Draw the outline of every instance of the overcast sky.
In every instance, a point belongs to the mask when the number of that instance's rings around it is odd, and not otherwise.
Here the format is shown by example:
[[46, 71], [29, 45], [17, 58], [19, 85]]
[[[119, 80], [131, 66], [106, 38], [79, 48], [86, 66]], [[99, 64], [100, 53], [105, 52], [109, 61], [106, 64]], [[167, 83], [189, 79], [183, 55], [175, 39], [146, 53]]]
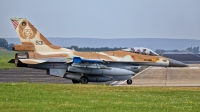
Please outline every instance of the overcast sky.
[[26, 18], [46, 37], [77, 37], [100, 38], [169, 38], [196, 39], [200, 39], [200, 0], [0, 0], [0, 38], [17, 37], [16, 33], [9, 18], [13, 17], [17, 17]]

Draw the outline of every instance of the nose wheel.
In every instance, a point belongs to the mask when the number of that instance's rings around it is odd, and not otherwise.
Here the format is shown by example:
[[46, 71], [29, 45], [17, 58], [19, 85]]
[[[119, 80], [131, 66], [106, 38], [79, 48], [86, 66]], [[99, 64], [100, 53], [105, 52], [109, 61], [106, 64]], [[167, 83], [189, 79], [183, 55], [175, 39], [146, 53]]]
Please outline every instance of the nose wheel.
[[129, 85], [132, 84], [132, 80], [130, 79], [128, 80], [127, 81], [128, 86]]

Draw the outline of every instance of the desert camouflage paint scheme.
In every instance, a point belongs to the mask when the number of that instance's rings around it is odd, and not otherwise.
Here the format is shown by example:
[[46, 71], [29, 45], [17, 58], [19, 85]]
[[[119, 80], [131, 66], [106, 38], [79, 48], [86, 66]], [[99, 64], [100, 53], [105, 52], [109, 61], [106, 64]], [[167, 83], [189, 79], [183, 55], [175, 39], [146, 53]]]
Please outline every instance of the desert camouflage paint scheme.
[[80, 57], [85, 59], [89, 59], [102, 60], [108, 61], [131, 62], [144, 62], [151, 63], [149, 62], [157, 63], [161, 63], [157, 65], [160, 66], [168, 66], [169, 64], [169, 62], [167, 58], [159, 56], [153, 56], [138, 54], [129, 52], [119, 51], [98, 52], [80, 52], [68, 49], [53, 45], [32, 25], [29, 21], [23, 18], [14, 18], [10, 19], [13, 21], [17, 21], [18, 25], [16, 28], [17, 33], [20, 38], [20, 40], [22, 43], [22, 45], [15, 45], [14, 48], [15, 51], [29, 51], [31, 55], [32, 56], [28, 58], [35, 58], [37, 59], [42, 58], [61, 57], [69, 58], [71, 59], [76, 56], [76, 57]]
[[[22, 44], [23, 45], [14, 45], [13, 50], [24, 53], [20, 54], [16, 54], [15, 63], [17, 65], [21, 63], [29, 66], [26, 67], [39, 68], [44, 68], [51, 73], [48, 74], [54, 73], [57, 76], [65, 77], [66, 75], [62, 73], [73, 71], [73, 72], [80, 71], [76, 73], [81, 73], [80, 79], [76, 77], [77, 75], [71, 75], [77, 78], [69, 78], [75, 81], [81, 81], [86, 79], [81, 79], [84, 75], [88, 79], [89, 75], [93, 75], [93, 73], [101, 75], [106, 71], [100, 71], [103, 73], [91, 72], [95, 70], [90, 68], [90, 66], [94, 66], [93, 63], [98, 69], [102, 69], [100, 65], [104, 65], [115, 64], [113, 65], [121, 64], [127, 66], [136, 66], [140, 65], [157, 66], [161, 66], [166, 67], [170, 66], [170, 59], [160, 56], [155, 56], [138, 54], [133, 52], [119, 51], [96, 52], [80, 52], [60, 47], [61, 46], [56, 46], [52, 44], [25, 18], [10, 18], [18, 35]], [[112, 77], [106, 78], [108, 73], [103, 75], [105, 79], [101, 81], [113, 80], [117, 79], [118, 80], [131, 80], [130, 76], [134, 74], [134, 72], [124, 71], [124, 75], [122, 71], [120, 76], [124, 76], [125, 73], [128, 78], [115, 78], [115, 73], [117, 72], [113, 71]], [[58, 65], [58, 63], [63, 63], [67, 65], [67, 67], [61, 68], [55, 68], [55, 64]], [[176, 66], [184, 66], [186, 65], [178, 61], [178, 65], [176, 62]], [[91, 69], [89, 72], [84, 72], [87, 71], [87, 67]], [[93, 80], [97, 80], [101, 78], [101, 76]], [[70, 67], [74, 64], [74, 68]], [[76, 65], [78, 61], [79, 66]], [[74, 70], [79, 68], [81, 70]], [[120, 71], [124, 70], [119, 69], [118, 69]], [[71, 76], [67, 77], [67, 78], [71, 77]], [[97, 71], [99, 70], [94, 69]], [[111, 68], [114, 69], [116, 68]]]

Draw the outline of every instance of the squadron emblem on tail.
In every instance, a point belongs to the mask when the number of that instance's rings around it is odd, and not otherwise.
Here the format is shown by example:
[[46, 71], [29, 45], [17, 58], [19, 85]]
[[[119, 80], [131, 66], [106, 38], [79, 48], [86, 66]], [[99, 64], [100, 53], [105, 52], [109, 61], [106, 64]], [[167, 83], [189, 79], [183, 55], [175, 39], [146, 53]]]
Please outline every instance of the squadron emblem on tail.
[[28, 21], [24, 20], [24, 22], [23, 20], [19, 26], [19, 34], [22, 36], [20, 37], [26, 40], [28, 39], [29, 40], [34, 38], [37, 32], [35, 31], [34, 33], [33, 30], [34, 28], [32, 26]]
[[25, 29], [23, 30], [23, 34], [24, 36], [22, 37], [27, 37], [24, 39], [31, 39], [33, 38], [29, 38], [33, 35], [33, 33], [31, 29]]

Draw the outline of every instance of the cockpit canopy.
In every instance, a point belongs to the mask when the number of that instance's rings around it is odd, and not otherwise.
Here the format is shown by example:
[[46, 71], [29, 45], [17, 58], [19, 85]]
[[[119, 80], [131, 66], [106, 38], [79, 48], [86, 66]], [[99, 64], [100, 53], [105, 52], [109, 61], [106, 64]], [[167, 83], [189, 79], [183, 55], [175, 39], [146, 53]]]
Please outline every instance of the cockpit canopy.
[[160, 56], [152, 50], [147, 48], [141, 47], [134, 47], [132, 48], [122, 49], [122, 51], [132, 52], [140, 54], [149, 55], [156, 56]]

